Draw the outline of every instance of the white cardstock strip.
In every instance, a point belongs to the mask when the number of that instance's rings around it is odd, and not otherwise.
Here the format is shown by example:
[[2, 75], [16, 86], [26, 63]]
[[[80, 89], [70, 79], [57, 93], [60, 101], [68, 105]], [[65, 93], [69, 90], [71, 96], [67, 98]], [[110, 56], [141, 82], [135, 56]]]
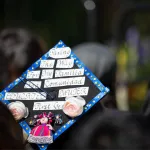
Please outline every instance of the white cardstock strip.
[[39, 81], [27, 81], [24, 87], [25, 88], [29, 89], [31, 88], [38, 89], [36, 88], [41, 88], [41, 83], [43, 82]]
[[68, 47], [64, 47], [60, 48], [52, 48], [49, 52], [49, 56], [53, 58], [65, 58], [69, 57], [71, 53], [71, 49]]
[[67, 78], [53, 79], [45, 80], [44, 87], [44, 88], [57, 87], [67, 86], [74, 85], [84, 85], [85, 81], [85, 77], [76, 77], [72, 78]]
[[53, 101], [49, 102], [34, 102], [33, 109], [34, 110], [62, 110], [63, 108], [64, 102], [66, 101]]
[[15, 92], [8, 92], [5, 94], [5, 98], [3, 99], [8, 100], [45, 100], [46, 98], [46, 93], [42, 92], [41, 93], [35, 92], [17, 92], [19, 93]]
[[55, 70], [55, 77], [66, 77], [69, 76], [67, 77], [72, 76], [79, 76], [84, 75], [84, 69], [68, 69], [64, 70]]
[[61, 59], [57, 60], [56, 68], [72, 68], [74, 65], [74, 59]]
[[30, 71], [27, 73], [27, 77], [25, 78], [30, 79], [38, 79], [40, 76], [40, 70], [36, 70], [38, 71]]
[[72, 88], [64, 89], [60, 89], [59, 92], [58, 97], [63, 97], [78, 96], [84, 96], [88, 95], [88, 93], [89, 87], [80, 87], [76, 88]]
[[42, 70], [41, 80], [42, 79], [46, 79], [53, 78], [53, 74], [54, 70], [52, 69], [44, 69], [46, 70]]
[[40, 67], [41, 68], [53, 68], [54, 66], [55, 60], [41, 60]]

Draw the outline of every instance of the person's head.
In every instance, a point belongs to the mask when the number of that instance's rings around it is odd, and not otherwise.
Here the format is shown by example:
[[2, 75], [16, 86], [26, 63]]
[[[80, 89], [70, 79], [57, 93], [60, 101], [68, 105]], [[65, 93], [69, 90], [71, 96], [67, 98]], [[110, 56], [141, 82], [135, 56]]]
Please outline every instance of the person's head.
[[112, 108], [116, 108], [115, 88], [116, 80], [116, 73], [117, 67], [116, 62], [116, 58], [113, 52], [105, 45], [99, 43], [91, 42], [86, 42], [88, 43], [83, 43], [78, 45], [74, 47], [73, 48], [74, 53], [78, 56], [83, 63], [89, 68], [106, 87], [110, 88], [110, 91], [108, 95], [104, 98], [103, 103], [106, 107]]
[[20, 126], [15, 120], [13, 116], [9, 110], [6, 105], [4, 105], [0, 100], [0, 149], [6, 150], [7, 149], [24, 149], [23, 141], [23, 137], [22, 130]]
[[[7, 58], [9, 75], [9, 83], [18, 77], [38, 59], [44, 54], [44, 49], [41, 43], [40, 44], [40, 39], [36, 36], [32, 34], [28, 31], [24, 29], [18, 28], [15, 28], [11, 29], [7, 29], [3, 30], [0, 34], [0, 52], [4, 53], [5, 57]], [[1, 65], [0, 68], [2, 67]]]

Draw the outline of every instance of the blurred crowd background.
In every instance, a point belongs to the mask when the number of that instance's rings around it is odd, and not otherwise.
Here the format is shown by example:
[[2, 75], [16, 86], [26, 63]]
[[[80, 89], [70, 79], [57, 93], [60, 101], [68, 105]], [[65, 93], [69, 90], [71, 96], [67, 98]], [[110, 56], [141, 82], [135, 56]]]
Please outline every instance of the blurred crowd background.
[[[46, 52], [60, 40], [61, 40], [67, 45], [71, 47], [76, 54], [93, 72], [104, 84], [109, 87], [111, 91], [106, 100], [105, 104], [111, 107], [116, 107], [122, 110], [130, 110], [135, 111], [139, 110], [145, 98], [148, 87], [150, 72], [150, 4], [150, 0], [43, 0], [45, 1], [37, 0], [12, 0], [0, 0], [0, 29], [1, 31], [7, 28], [23, 28], [29, 30], [34, 34], [38, 35], [40, 44], [43, 50], [42, 55]], [[4, 62], [6, 61], [2, 55], [0, 55], [1, 68], [0, 80], [4, 82], [4, 77], [6, 77], [2, 68]], [[10, 82], [8, 81], [1, 86], [1, 90]], [[24, 52], [20, 54], [20, 60], [24, 56]]]

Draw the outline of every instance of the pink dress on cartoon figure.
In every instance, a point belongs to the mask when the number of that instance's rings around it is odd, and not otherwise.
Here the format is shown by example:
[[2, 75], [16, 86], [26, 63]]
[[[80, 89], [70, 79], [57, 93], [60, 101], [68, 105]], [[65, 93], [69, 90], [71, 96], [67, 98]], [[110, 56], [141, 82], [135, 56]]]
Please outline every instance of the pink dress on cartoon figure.
[[38, 119], [38, 123], [40, 123], [40, 125], [38, 125], [32, 129], [30, 134], [28, 138], [28, 142], [30, 143], [43, 144], [48, 144], [53, 143], [53, 135], [52, 131], [53, 129], [51, 125], [49, 124], [48, 123], [49, 119], [48, 121], [48, 117], [44, 116], [40, 119]]

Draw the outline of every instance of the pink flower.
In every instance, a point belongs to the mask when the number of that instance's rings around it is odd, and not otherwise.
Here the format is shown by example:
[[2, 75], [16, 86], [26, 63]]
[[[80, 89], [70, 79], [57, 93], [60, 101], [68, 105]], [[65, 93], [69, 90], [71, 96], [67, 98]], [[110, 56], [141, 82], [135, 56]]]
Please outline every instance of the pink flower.
[[78, 99], [74, 97], [69, 97], [71, 98], [66, 98], [66, 102], [64, 104], [63, 108], [63, 112], [67, 115], [73, 118], [78, 116], [82, 114], [83, 110], [83, 106], [81, 102], [80, 103]]

